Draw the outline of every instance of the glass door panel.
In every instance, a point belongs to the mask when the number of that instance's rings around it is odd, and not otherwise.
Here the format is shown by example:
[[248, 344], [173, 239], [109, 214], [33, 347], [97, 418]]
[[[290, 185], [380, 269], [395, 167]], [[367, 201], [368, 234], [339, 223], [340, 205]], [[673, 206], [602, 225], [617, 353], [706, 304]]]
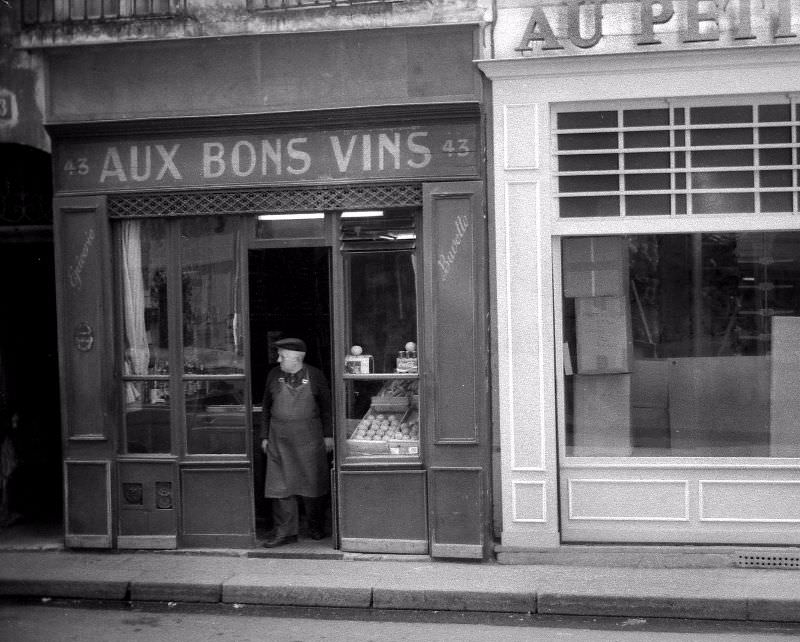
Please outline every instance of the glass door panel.
[[247, 452], [247, 432], [242, 324], [242, 275], [240, 249], [240, 220], [232, 217], [215, 216], [183, 219], [180, 228], [181, 238], [182, 328], [183, 336], [182, 369], [187, 454], [243, 454]]

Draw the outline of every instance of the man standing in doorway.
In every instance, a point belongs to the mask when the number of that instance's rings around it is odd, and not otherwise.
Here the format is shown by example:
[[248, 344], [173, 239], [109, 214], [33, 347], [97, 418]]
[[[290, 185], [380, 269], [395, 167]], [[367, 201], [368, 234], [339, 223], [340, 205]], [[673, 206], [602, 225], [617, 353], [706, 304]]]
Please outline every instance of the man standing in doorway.
[[306, 345], [300, 338], [286, 338], [275, 342], [279, 366], [271, 370], [267, 377], [262, 407], [261, 446], [266, 455], [265, 497], [272, 500], [274, 531], [263, 547], [271, 548], [297, 541], [298, 529], [298, 497], [302, 497], [307, 519], [309, 536], [316, 540], [323, 539], [327, 496], [330, 487], [329, 470], [326, 453], [333, 449], [331, 413], [331, 394], [325, 375], [317, 368], [304, 364]]

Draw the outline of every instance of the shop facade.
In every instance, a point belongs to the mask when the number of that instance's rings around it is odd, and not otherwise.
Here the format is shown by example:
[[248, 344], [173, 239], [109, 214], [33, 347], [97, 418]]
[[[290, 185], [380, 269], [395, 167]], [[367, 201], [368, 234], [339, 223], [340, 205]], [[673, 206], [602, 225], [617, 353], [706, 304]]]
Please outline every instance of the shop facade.
[[550, 548], [572, 543], [711, 544], [792, 546], [800, 544], [800, 435], [797, 430], [800, 264], [798, 211], [800, 111], [797, 67], [800, 8], [796, 2], [714, 4], [689, 0], [685, 2], [577, 3], [499, 3], [495, 32], [495, 57], [477, 64], [491, 83], [493, 216], [491, 249], [497, 266], [493, 279], [498, 352], [494, 396], [502, 445], [503, 551]]
[[323, 33], [111, 45], [49, 51], [49, 132], [54, 141], [55, 213], [63, 409], [66, 545], [74, 547], [169, 548], [192, 546], [252, 546], [267, 527], [270, 513], [262, 496], [264, 467], [258, 432], [260, 404], [267, 372], [275, 363], [274, 341], [300, 336], [308, 346], [306, 361], [325, 372], [333, 391], [336, 445], [331, 463], [331, 547], [347, 551], [483, 558], [491, 551], [491, 511], [486, 242], [483, 154], [482, 81], [471, 60], [480, 54], [475, 26], [453, 26], [357, 32], [358, 52], [341, 44], [355, 33]]

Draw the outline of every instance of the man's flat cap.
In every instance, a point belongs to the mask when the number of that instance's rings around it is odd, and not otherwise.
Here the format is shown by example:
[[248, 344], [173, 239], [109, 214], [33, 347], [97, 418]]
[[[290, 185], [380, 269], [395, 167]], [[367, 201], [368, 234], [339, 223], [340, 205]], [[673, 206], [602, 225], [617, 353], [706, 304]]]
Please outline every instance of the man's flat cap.
[[305, 353], [307, 350], [305, 342], [303, 340], [296, 338], [284, 338], [274, 342], [274, 346], [277, 348], [296, 351]]

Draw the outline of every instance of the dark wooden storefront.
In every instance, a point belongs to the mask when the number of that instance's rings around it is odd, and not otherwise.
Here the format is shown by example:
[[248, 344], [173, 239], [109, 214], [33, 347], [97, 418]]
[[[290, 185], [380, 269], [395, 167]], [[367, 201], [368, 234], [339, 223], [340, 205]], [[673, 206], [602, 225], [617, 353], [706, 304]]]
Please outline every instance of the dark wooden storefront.
[[[311, 274], [325, 276], [312, 295], [321, 305], [306, 312], [321, 330], [308, 356], [328, 374], [334, 395], [336, 441], [333, 502], [334, 546], [350, 551], [428, 553], [438, 557], [485, 557], [491, 532], [490, 436], [488, 400], [487, 267], [480, 86], [471, 63], [475, 33], [470, 27], [413, 30], [388, 39], [408, 58], [440, 48], [448, 53], [440, 62], [403, 65], [399, 86], [395, 64], [355, 67], [354, 76], [362, 78], [377, 70], [391, 87], [381, 107], [361, 108], [370, 90], [356, 82], [351, 105], [319, 103], [325, 110], [308, 111], [314, 88], [274, 106], [273, 114], [232, 113], [230, 95], [197, 101], [189, 114], [177, 114], [179, 97], [194, 77], [163, 86], [136, 73], [137, 83], [161, 106], [147, 111], [139, 98], [117, 90], [87, 106], [87, 98], [55, 79], [50, 131], [54, 139], [55, 211], [64, 425], [66, 544], [105, 547], [250, 546], [256, 539], [256, 515], [263, 511], [257, 431], [258, 392], [266, 360], [257, 292], [274, 292], [266, 281], [282, 261], [311, 262]], [[166, 273], [179, 283], [186, 221], [217, 220], [236, 229], [231, 269], [243, 275], [237, 301], [245, 321], [241, 326], [241, 368], [234, 373], [213, 375], [186, 370], [180, 288], [171, 290], [166, 304], [171, 370], [134, 377], [124, 369], [119, 229], [130, 221], [159, 221], [168, 251]], [[413, 234], [387, 245], [375, 236], [368, 247], [401, 255], [414, 279], [416, 340], [419, 358], [418, 372], [398, 374], [389, 369], [347, 374], [345, 360], [357, 335], [351, 298], [353, 274], [366, 246], [347, 237], [343, 212], [377, 210], [413, 226]], [[420, 427], [418, 449], [396, 447], [389, 456], [360, 456], [349, 441], [357, 419], [355, 398], [396, 381], [415, 382], [413, 401]], [[239, 391], [235, 412], [221, 406], [189, 421], [188, 390], [210, 381]], [[311, 234], [263, 234], [258, 216], [319, 211], [322, 228]], [[125, 385], [169, 389], [174, 405], [146, 404], [131, 414], [122, 393]], [[78, 76], [87, 52], [54, 56], [50, 66]], [[283, 50], [332, 42], [329, 37], [283, 39]], [[212, 64], [208, 76], [221, 82], [233, 54], [219, 50], [223, 63]], [[270, 47], [254, 39], [236, 45], [262, 56]], [[236, 86], [242, 111], [252, 104], [249, 84]], [[141, 64], [156, 64], [144, 46], [133, 56]], [[95, 117], [88, 122], [74, 122], [79, 104]], [[140, 119], [126, 124], [119, 115], [139, 110]], [[153, 446], [153, 434], [167, 435], [164, 444]], [[114, 61], [131, 71], [120, 50]], [[121, 88], [125, 74], [108, 81]]]

